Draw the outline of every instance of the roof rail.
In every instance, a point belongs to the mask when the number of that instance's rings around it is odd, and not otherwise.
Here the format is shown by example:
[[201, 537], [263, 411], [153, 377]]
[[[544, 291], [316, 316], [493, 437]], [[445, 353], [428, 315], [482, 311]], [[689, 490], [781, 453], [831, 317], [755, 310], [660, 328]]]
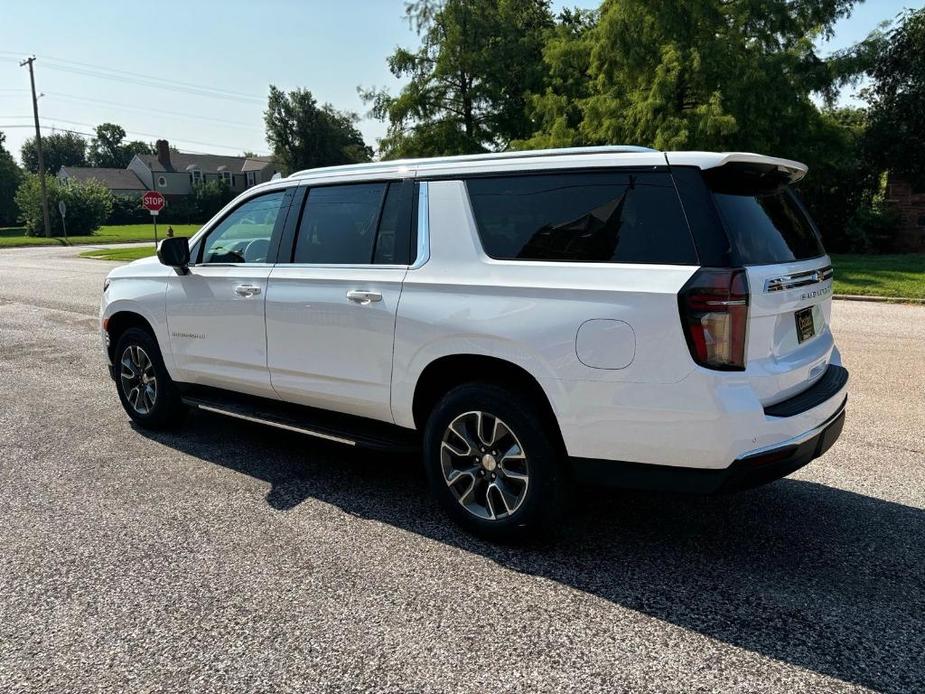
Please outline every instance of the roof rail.
[[459, 155], [440, 157], [393, 160], [307, 169], [292, 173], [288, 178], [299, 178], [323, 172], [332, 173], [340, 171], [349, 172], [360, 172], [368, 170], [383, 170], [403, 167], [408, 168], [424, 164], [444, 164], [461, 163], [473, 161], [518, 159], [542, 157], [597, 154], [636, 153], [657, 151], [652, 148], [632, 145], [608, 145], [532, 150], [516, 150], [501, 152]]

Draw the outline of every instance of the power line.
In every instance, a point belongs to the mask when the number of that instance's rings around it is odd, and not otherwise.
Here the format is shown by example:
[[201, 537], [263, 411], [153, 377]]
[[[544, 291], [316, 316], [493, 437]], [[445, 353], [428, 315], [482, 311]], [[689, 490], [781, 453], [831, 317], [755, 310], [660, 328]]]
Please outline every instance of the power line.
[[153, 113], [198, 120], [235, 127], [253, 129], [255, 125], [238, 122], [229, 121], [208, 116], [198, 115], [153, 108], [136, 106], [92, 98], [54, 92], [45, 92], [46, 97], [57, 99], [64, 99], [88, 103], [104, 105], [118, 108], [143, 112], [148, 113]]
[[[88, 137], [95, 137], [95, 134], [70, 129], [53, 126], [47, 126], [44, 125], [40, 126], [43, 130], [50, 130], [71, 133]], [[14, 124], [0, 124], [0, 130], [5, 130], [17, 128], [32, 128], [32, 125]]]
[[[127, 71], [57, 58], [45, 58], [42, 62], [49, 61], [46, 68], [87, 76], [207, 97], [240, 101], [263, 102], [262, 98], [214, 87], [164, 79]], [[146, 108], [75, 95], [58, 93], [48, 95], [56, 99], [67, 99], [133, 110], [156, 113], [168, 116], [206, 121], [238, 128], [253, 129], [253, 125], [181, 112]], [[182, 138], [176, 142], [241, 152], [242, 147]], [[71, 120], [46, 116], [43, 120], [86, 128], [95, 129], [96, 125]], [[42, 125], [42, 130], [50, 128], [94, 138], [94, 134], [55, 126]], [[126, 135], [155, 138], [160, 138], [164, 135], [132, 130], [126, 131]], [[16, 55], [8, 51], [0, 51], [0, 56]], [[18, 119], [24, 117], [11, 115], [0, 118]], [[19, 125], [7, 125], [0, 127], [15, 128]], [[9, 89], [0, 91], [26, 91]]]
[[205, 90], [215, 92], [220, 92], [227, 95], [246, 99], [263, 101], [263, 97], [257, 97], [253, 95], [217, 87], [161, 78], [149, 74], [139, 73], [103, 66], [57, 58], [49, 56], [45, 60], [100, 72], [107, 72], [129, 77], [139, 78], [146, 81], [163, 82], [173, 85], [181, 86], [199, 90]]
[[133, 84], [153, 88], [211, 98], [242, 102], [263, 103], [264, 99], [260, 97], [247, 96], [211, 91], [206, 88], [192, 88], [176, 82], [166, 83], [160, 83], [151, 79], [131, 78], [113, 74], [56, 64], [49, 64], [47, 68], [53, 70], [124, 83]]
[[[218, 87], [174, 80], [115, 68], [76, 61], [50, 56], [43, 56], [43, 62], [49, 63], [48, 68], [82, 75], [158, 88], [216, 98], [263, 103], [266, 98]], [[0, 55], [19, 55], [8, 51], [0, 51]]]
[[[43, 130], [50, 130], [56, 132], [62, 132], [69, 133], [91, 138], [95, 137], [95, 133], [89, 133], [72, 129], [55, 126], [45, 126], [41, 126]], [[215, 152], [207, 152], [183, 148], [185, 149], [179, 151], [184, 154], [209, 155], [213, 155]], [[24, 125], [12, 124], [6, 125], [0, 124], [0, 130], [4, 130], [12, 128], [31, 128], [31, 125]], [[184, 140], [176, 140], [176, 142], [188, 142]], [[238, 151], [244, 151], [239, 148], [232, 148]], [[257, 154], [257, 156], [270, 156], [268, 155]]]
[[[48, 116], [43, 117], [44, 122], [41, 127], [46, 130], [60, 130], [66, 132], [71, 132], [93, 138], [97, 136], [93, 133], [81, 132], [55, 126], [53, 123], [62, 123], [89, 128], [95, 128], [96, 126], [92, 124], [80, 122]], [[233, 150], [240, 152], [246, 149], [244, 147], [199, 141], [183, 138], [177, 138], [176, 142]], [[126, 135], [146, 137], [150, 137], [160, 139], [162, 135], [132, 130], [126, 130]], [[20, 125], [0, 125], [0, 129], [24, 127], [31, 127]], [[23, 118], [26, 116], [2, 116], [5, 118]], [[204, 152], [189, 152], [192, 153], [207, 154]], [[48, 121], [54, 121], [49, 125]]]
[[[194, 140], [182, 138], [177, 141], [185, 142], [192, 144], [229, 149], [239, 151], [243, 151], [243, 147]], [[92, 128], [97, 127], [91, 124], [62, 119], [51, 116], [45, 116], [45, 121], [52, 121]], [[126, 134], [145, 137], [151, 137], [157, 139], [162, 138], [163, 134], [157, 134], [140, 131], [126, 130]]]

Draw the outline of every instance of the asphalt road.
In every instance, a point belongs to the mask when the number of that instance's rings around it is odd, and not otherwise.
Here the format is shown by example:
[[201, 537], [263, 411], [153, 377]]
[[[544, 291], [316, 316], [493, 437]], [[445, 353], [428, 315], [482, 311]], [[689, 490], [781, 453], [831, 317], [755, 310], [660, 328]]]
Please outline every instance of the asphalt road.
[[205, 414], [194, 415], [182, 433], [155, 436], [132, 428], [104, 371], [95, 318], [102, 281], [111, 264], [74, 258], [70, 248], [0, 251], [0, 691], [677, 691], [817, 692], [862, 690], [925, 692], [925, 307], [835, 302], [833, 326], [852, 376], [848, 421], [842, 438], [829, 453], [787, 480], [722, 499], [604, 492], [584, 495], [576, 516], [553, 542], [527, 547], [500, 547], [475, 540], [449, 525], [429, 498], [415, 461], [350, 450]]

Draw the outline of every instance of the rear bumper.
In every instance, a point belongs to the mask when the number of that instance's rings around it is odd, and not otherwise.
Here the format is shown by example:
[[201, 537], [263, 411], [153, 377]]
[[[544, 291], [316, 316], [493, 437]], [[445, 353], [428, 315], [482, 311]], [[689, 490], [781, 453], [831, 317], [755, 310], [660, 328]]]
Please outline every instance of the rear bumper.
[[681, 467], [571, 457], [570, 461], [576, 481], [583, 484], [704, 494], [732, 492], [765, 484], [790, 474], [826, 452], [840, 436], [845, 421], [847, 397], [845, 398], [834, 414], [818, 426], [800, 435], [772, 446], [750, 452], [738, 458], [726, 468], [712, 469]]
[[849, 377], [848, 370], [838, 364], [830, 364], [822, 377], [808, 389], [803, 391], [795, 396], [776, 404], [764, 407], [765, 415], [775, 417], [791, 417], [802, 414], [824, 403], [838, 394], [847, 384]]

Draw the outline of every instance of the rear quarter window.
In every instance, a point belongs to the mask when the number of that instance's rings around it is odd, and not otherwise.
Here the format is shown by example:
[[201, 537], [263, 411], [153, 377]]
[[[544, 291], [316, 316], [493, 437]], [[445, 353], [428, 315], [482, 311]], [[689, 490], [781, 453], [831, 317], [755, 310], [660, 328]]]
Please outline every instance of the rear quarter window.
[[483, 249], [491, 258], [508, 260], [682, 264], [697, 264], [698, 260], [680, 202], [669, 174], [657, 172], [608, 171], [553, 174], [519, 175], [474, 178], [465, 181]]

